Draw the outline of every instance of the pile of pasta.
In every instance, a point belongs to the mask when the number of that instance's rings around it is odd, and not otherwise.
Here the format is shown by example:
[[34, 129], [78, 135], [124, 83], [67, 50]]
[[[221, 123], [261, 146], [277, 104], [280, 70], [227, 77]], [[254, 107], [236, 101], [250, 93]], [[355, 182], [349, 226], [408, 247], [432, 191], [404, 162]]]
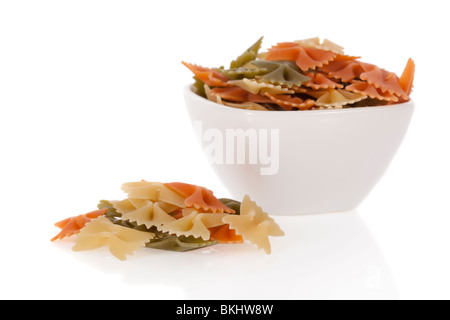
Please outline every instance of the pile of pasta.
[[98, 210], [65, 219], [54, 224], [62, 230], [50, 241], [60, 240], [66, 237], [76, 235], [73, 251], [90, 250], [106, 246], [114, 256], [121, 260], [126, 260], [127, 256], [142, 247], [178, 251], [186, 251], [205, 247], [221, 243], [242, 243], [246, 240], [256, 245], [259, 249], [263, 249], [267, 254], [271, 254], [271, 247], [268, 236], [281, 236], [285, 234], [270, 216], [265, 212], [247, 195], [241, 202], [227, 198], [217, 199], [210, 190], [200, 186], [178, 182], [170, 183], [140, 181], [122, 184], [122, 189], [127, 195], [126, 199], [119, 201], [99, 201]]
[[319, 38], [315, 38], [275, 44], [265, 52], [259, 53], [263, 38], [261, 38], [236, 59], [231, 62], [229, 67], [209, 68], [185, 62], [181, 62], [194, 73], [195, 82], [193, 86], [194, 92], [214, 102], [231, 107], [252, 110], [289, 110], [334, 109], [354, 107], [390, 105], [409, 101], [415, 73], [415, 62], [410, 58], [407, 62], [405, 69], [400, 77], [373, 64], [362, 62], [359, 56], [352, 56], [344, 54], [343, 48], [329, 40], [325, 39], [321, 42]]

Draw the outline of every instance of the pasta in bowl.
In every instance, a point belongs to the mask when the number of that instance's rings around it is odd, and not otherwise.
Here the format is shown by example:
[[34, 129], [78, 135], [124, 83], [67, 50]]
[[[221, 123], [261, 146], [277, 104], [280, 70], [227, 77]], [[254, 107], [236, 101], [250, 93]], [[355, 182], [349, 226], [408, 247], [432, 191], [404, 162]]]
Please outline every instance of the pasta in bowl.
[[[197, 137], [208, 160], [220, 179], [235, 198], [240, 198], [250, 189], [254, 199], [274, 215], [291, 215], [343, 211], [354, 209], [363, 201], [380, 179], [394, 157], [407, 131], [414, 109], [414, 102], [410, 99], [415, 67], [413, 60], [409, 59], [401, 77], [370, 64], [359, 62], [358, 57], [344, 55], [341, 48], [330, 41], [322, 42], [310, 39], [274, 46], [266, 53], [259, 53], [258, 42], [232, 62], [229, 69], [221, 68], [211, 69], [185, 63], [195, 74], [195, 83], [185, 87], [184, 93], [187, 109]], [[313, 48], [317, 50], [303, 50], [298, 47]]]

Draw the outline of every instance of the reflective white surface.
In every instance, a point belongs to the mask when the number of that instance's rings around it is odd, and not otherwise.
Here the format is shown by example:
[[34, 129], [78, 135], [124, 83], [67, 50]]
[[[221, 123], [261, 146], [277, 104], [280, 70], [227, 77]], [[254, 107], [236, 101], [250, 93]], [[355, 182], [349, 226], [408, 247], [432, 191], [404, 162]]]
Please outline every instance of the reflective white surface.
[[[69, 243], [57, 243], [53, 245], [62, 251], [60, 254], [73, 256], [75, 263], [85, 265], [93, 268], [92, 274], [111, 274], [124, 285], [138, 285], [146, 288], [146, 292], [142, 298], [219, 299], [378, 299], [398, 297], [389, 268], [373, 236], [357, 212], [347, 212], [299, 217], [277, 217], [277, 221], [286, 233], [285, 237], [272, 239], [273, 254], [267, 255], [249, 243], [242, 245], [216, 245], [199, 250], [182, 253], [163, 251], [144, 248], [125, 262], [121, 262], [112, 257], [106, 248], [88, 252], [71, 252]], [[108, 294], [112, 297], [118, 293]]]

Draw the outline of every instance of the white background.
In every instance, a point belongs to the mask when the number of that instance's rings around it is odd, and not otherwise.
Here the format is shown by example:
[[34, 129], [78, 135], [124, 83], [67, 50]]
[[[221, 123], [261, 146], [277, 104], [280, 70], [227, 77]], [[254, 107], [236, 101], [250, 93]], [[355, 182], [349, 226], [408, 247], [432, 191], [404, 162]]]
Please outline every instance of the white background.
[[[170, 299], [225, 298], [248, 299], [341, 299], [450, 299], [450, 200], [449, 103], [448, 32], [450, 25], [444, 1], [227, 1], [0, 1], [0, 185], [2, 224], [0, 235], [0, 298], [5, 299]], [[251, 245], [217, 246], [209, 250], [181, 253], [143, 249], [123, 263], [112, 258], [105, 251], [71, 252], [71, 240], [53, 244], [48, 240], [58, 232], [54, 222], [92, 210], [100, 199], [122, 199], [121, 184], [128, 181], [181, 181], [207, 186], [219, 196], [229, 195], [209, 167], [195, 140], [184, 107], [182, 88], [191, 81], [192, 74], [181, 64], [182, 60], [212, 67], [227, 64], [261, 36], [265, 36], [263, 49], [276, 43], [318, 36], [345, 46], [345, 52], [400, 74], [409, 56], [415, 59], [417, 70], [413, 98], [417, 104], [408, 135], [384, 177], [360, 207], [355, 212], [301, 217], [275, 217], [287, 236], [273, 239], [273, 253], [268, 257]]]

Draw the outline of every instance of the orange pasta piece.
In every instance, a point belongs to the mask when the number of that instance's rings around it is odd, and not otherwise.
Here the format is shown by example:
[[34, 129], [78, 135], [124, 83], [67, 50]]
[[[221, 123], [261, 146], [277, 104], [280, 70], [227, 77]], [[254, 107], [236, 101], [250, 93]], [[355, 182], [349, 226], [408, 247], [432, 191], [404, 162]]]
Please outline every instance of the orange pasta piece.
[[319, 72], [315, 73], [314, 72], [310, 72], [306, 74], [306, 76], [312, 79], [302, 84], [303, 85], [310, 88], [317, 90], [318, 89], [339, 88], [343, 88], [343, 85], [339, 84], [334, 81], [330, 79], [324, 74]]
[[223, 244], [243, 243], [243, 238], [241, 235], [237, 235], [234, 229], [230, 229], [228, 224], [227, 224], [219, 226], [210, 228], [207, 229], [210, 231], [210, 240], [214, 240], [218, 241]]
[[203, 187], [179, 182], [172, 183], [165, 183], [164, 185], [185, 198], [185, 204], [187, 208], [192, 208], [204, 210], [205, 212], [220, 213], [235, 213], [235, 211], [225, 205], [216, 198], [213, 194], [213, 192]]
[[365, 71], [369, 70], [375, 66], [365, 63], [359, 61], [351, 60], [337, 60], [331, 62], [327, 65], [322, 68], [322, 72], [323, 71], [331, 76], [344, 82], [348, 82], [355, 79], [355, 78], [359, 78], [361, 74]]
[[406, 66], [399, 80], [399, 83], [404, 92], [409, 96], [412, 90], [415, 72], [415, 65], [414, 61], [410, 58], [409, 58]]
[[333, 61], [345, 61], [356, 60], [362, 57], [358, 56], [352, 56], [344, 54], [337, 54]]
[[221, 88], [217, 88], [211, 89], [211, 94], [216, 95], [225, 100], [237, 102], [243, 102], [266, 103], [271, 103], [271, 100], [264, 96], [257, 94], [252, 93], [242, 88], [235, 86], [236, 87]]
[[337, 54], [333, 52], [315, 48], [311, 47], [304, 47], [296, 43], [288, 42], [280, 43], [273, 47], [269, 49], [265, 56], [265, 60], [284, 60], [295, 61], [297, 65], [301, 70], [306, 72], [310, 69], [314, 69], [320, 67], [327, 64], [336, 57]]
[[89, 222], [93, 219], [102, 216], [106, 213], [108, 209], [99, 209], [101, 210], [96, 210], [88, 213], [76, 216], [65, 219], [54, 224], [59, 228], [63, 230], [50, 240], [52, 241], [59, 240], [68, 237], [77, 233]]
[[315, 102], [314, 101], [310, 99], [304, 100], [298, 97], [293, 97], [289, 95], [274, 95], [267, 92], [264, 94], [272, 100], [270, 101], [272, 101], [284, 109], [288, 111], [292, 110], [294, 107], [299, 109], [302, 110], [306, 110], [310, 109], [314, 106]]
[[405, 92], [400, 85], [398, 77], [393, 72], [389, 72], [385, 70], [378, 67], [375, 67], [370, 70], [364, 72], [360, 74], [360, 78], [367, 81], [368, 83], [373, 85], [377, 88], [381, 89], [382, 92], [388, 92], [404, 99], [408, 99], [408, 95]]
[[215, 86], [224, 87], [231, 86], [231, 85], [227, 83], [228, 79], [227, 77], [218, 71], [213, 69], [199, 66], [189, 63], [187, 63], [183, 61], [182, 63], [188, 68], [202, 81], [209, 86]]
[[382, 92], [382, 90], [367, 82], [363, 81], [354, 80], [351, 85], [345, 86], [345, 90], [352, 92], [361, 94], [369, 96], [371, 98], [388, 101], [395, 102], [399, 100], [397, 96], [388, 92]]

